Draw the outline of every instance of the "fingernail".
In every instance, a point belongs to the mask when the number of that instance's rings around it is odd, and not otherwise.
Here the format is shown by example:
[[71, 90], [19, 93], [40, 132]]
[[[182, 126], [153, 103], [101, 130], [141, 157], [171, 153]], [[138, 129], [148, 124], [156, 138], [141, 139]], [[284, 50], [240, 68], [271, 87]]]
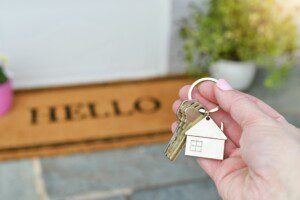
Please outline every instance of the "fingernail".
[[216, 84], [219, 89], [220, 87], [220, 89], [225, 91], [230, 90], [232, 90], [233, 89], [227, 81], [223, 79], [219, 79]]

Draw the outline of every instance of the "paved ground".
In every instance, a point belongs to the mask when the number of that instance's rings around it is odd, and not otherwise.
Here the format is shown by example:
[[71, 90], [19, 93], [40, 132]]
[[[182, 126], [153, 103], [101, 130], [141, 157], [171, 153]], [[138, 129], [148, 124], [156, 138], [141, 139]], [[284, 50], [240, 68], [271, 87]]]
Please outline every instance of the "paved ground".
[[[0, 199], [10, 200], [61, 199], [88, 199], [121, 200], [162, 200], [166, 199], [183, 200], [195, 199], [208, 200], [219, 199], [217, 192], [213, 184], [207, 176], [198, 166], [193, 159], [182, 156], [173, 164], [169, 162], [163, 157], [162, 152], [164, 148], [164, 144], [150, 145], [126, 149], [122, 149], [84, 154], [37, 159], [28, 159], [16, 161], [4, 162], [0, 163]], [[260, 86], [262, 74], [259, 72], [255, 85], [248, 91], [253, 94], [269, 103], [281, 112], [289, 121], [300, 127], [300, 108], [297, 104], [300, 98], [300, 69], [296, 68], [293, 72], [286, 85], [277, 91], [266, 90]]]

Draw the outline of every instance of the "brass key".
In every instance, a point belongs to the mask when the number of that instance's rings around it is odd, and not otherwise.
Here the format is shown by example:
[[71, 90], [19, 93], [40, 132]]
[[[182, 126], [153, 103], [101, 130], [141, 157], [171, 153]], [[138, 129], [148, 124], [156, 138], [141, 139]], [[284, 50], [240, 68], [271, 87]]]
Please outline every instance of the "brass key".
[[178, 125], [171, 139], [168, 144], [166, 149], [165, 152], [166, 157], [173, 161], [177, 158], [184, 146], [185, 145], [186, 137], [185, 133], [191, 126], [205, 117], [205, 115], [200, 112], [199, 113], [199, 109], [204, 109], [202, 105], [196, 100], [188, 100], [190, 101], [185, 101], [181, 104], [176, 113], [178, 121]]

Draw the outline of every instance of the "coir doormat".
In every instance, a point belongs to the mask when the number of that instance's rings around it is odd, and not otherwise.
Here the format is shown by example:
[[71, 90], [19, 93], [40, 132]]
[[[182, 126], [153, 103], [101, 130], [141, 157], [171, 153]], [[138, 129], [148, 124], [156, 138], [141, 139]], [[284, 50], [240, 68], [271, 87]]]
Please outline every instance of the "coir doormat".
[[171, 137], [170, 126], [175, 119], [175, 115], [172, 112], [172, 104], [174, 100], [178, 98], [178, 90], [181, 86], [191, 83], [192, 79], [182, 78], [168, 78], [154, 80], [117, 83], [109, 84], [50, 89], [22, 91], [15, 92], [14, 106], [7, 116], [0, 117], [0, 160], [26, 157], [45, 156], [60, 154], [116, 148], [165, 141]]

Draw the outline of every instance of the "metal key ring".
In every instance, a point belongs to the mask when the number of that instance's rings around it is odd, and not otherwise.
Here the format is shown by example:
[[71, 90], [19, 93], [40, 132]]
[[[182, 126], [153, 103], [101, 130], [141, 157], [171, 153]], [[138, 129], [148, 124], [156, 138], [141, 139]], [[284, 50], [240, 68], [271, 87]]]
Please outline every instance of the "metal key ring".
[[[203, 78], [199, 79], [192, 84], [189, 90], [188, 95], [188, 99], [191, 100], [192, 100], [192, 92], [195, 86], [202, 82], [207, 81], [211, 81], [217, 83], [217, 80], [213, 78], [205, 77], [207, 78]], [[210, 113], [211, 113], [215, 112], [219, 110], [219, 106], [216, 107], [208, 111]]]

